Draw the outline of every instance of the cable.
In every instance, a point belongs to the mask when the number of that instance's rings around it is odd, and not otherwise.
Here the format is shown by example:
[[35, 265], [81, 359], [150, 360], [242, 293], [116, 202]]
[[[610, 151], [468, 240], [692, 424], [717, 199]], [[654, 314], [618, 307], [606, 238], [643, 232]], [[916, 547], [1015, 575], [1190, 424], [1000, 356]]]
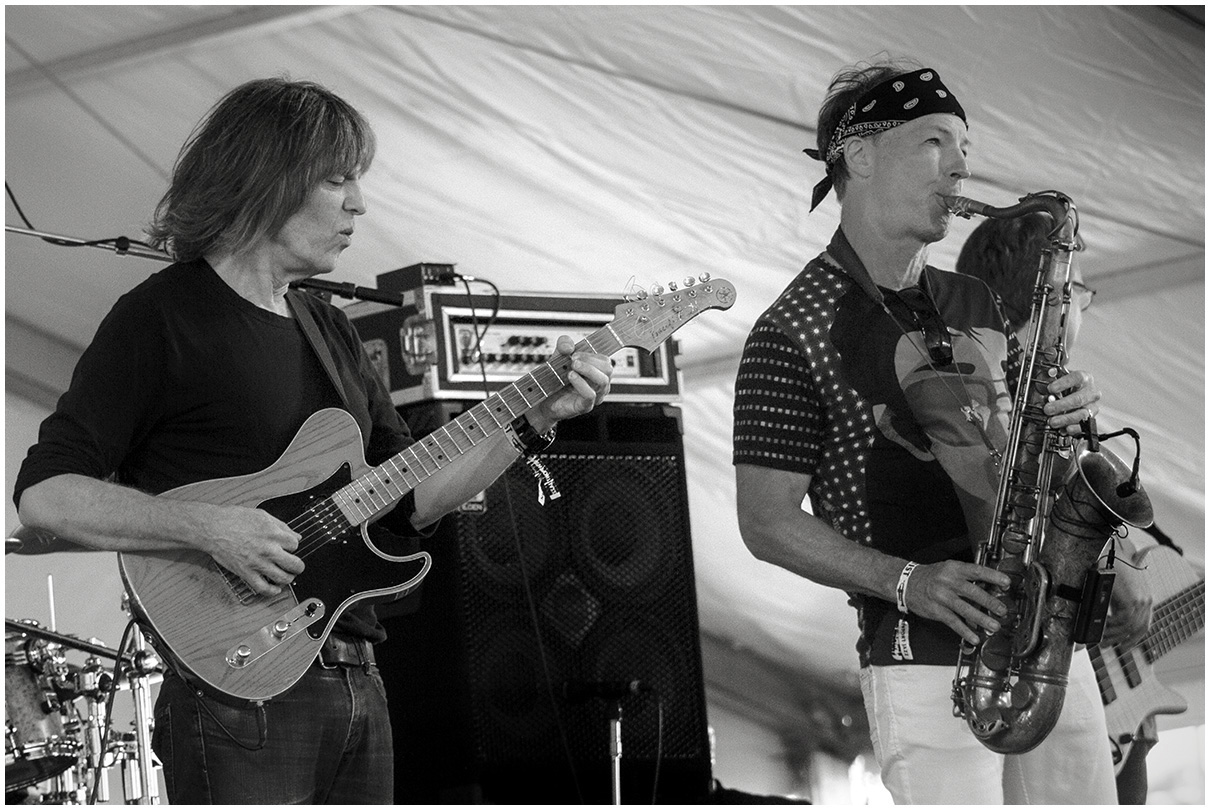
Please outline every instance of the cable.
[[[548, 698], [579, 803], [584, 804], [583, 793], [555, 692], [534, 595], [524, 560], [518, 520], [513, 502], [509, 477], [505, 474], [498, 479], [501, 483], [510, 527], [528, 613], [534, 631], [536, 647]], [[455, 277], [462, 281], [466, 289], [466, 296], [471, 315], [472, 330], [475, 336], [473, 348], [480, 369], [484, 395], [488, 397], [492, 396], [481, 343], [499, 313], [500, 295], [498, 287], [490, 281], [454, 273]], [[469, 281], [478, 281], [488, 284], [494, 292], [494, 302], [492, 312], [484, 326], [483, 331], [479, 331], [477, 316]]]
[[657, 745], [654, 774], [652, 788], [652, 805], [657, 804], [657, 793], [659, 781], [659, 776], [663, 753], [663, 743], [664, 707], [662, 694], [657, 692]]
[[34, 227], [24, 213], [9, 185], [6, 180], [5, 185], [6, 193], [13, 204], [18, 214], [27, 227], [32, 230]]
[[[487, 331], [498, 317], [501, 299], [499, 287], [489, 280], [459, 274], [455, 272], [453, 276], [462, 282], [466, 290], [466, 297], [471, 314], [472, 330], [475, 336], [474, 347], [475, 354], [478, 358], [484, 385], [485, 396], [490, 396], [492, 392], [488, 389], [487, 372], [482, 358], [481, 341], [486, 337]], [[493, 305], [492, 312], [484, 326], [483, 331], [479, 332], [477, 317], [470, 285], [470, 281], [477, 281], [489, 285], [493, 291]]]

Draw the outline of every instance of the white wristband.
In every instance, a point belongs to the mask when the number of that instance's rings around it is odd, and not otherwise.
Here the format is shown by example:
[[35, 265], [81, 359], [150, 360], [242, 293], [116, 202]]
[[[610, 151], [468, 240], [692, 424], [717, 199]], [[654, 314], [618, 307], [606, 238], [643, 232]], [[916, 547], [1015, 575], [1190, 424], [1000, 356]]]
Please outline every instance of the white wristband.
[[917, 562], [909, 561], [902, 570], [896, 588], [896, 599], [897, 607], [900, 613], [905, 614], [909, 613], [906, 604], [906, 589], [910, 576], [917, 566]]

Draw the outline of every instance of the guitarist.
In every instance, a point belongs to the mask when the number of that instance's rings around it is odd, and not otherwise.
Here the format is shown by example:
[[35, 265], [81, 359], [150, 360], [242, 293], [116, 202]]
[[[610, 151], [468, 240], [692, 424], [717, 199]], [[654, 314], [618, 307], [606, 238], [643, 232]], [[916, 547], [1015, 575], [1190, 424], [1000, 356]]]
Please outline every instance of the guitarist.
[[[1009, 219], [990, 218], [983, 220], [968, 238], [959, 255], [956, 271], [981, 278], [999, 298], [1010, 326], [1022, 339], [1029, 324], [1031, 301], [1040, 255], [1052, 226], [1048, 218], [1040, 213]], [[1151, 620], [1152, 595], [1140, 573], [1130, 563], [1139, 551], [1128, 537], [1117, 541], [1116, 555], [1124, 564], [1115, 566], [1116, 576], [1108, 615], [1101, 644], [1132, 648], [1145, 636]], [[1156, 741], [1154, 720], [1149, 718], [1142, 730], [1142, 744], [1134, 747], [1126, 765], [1116, 777], [1119, 804], [1144, 804], [1147, 788], [1145, 753]], [[1073, 301], [1068, 320], [1067, 346], [1070, 351], [1078, 334], [1084, 312], [1092, 303], [1096, 292], [1082, 283], [1077, 262], [1072, 261]]]
[[[18, 475], [14, 496], [23, 525], [91, 549], [127, 552], [185, 548], [203, 551], [261, 595], [275, 595], [304, 570], [295, 531], [263, 510], [152, 497], [188, 483], [260, 472], [278, 460], [307, 417], [322, 408], [343, 407], [360, 425], [366, 461], [376, 465], [413, 443], [343, 311], [307, 294], [288, 292], [290, 283], [334, 270], [366, 206], [360, 183], [374, 156], [375, 138], [365, 118], [341, 98], [317, 84], [265, 78], [240, 85], [219, 101], [185, 143], [149, 231], [153, 242], [177, 259], [118, 300], [76, 366], [69, 389], [45, 422]], [[162, 760], [170, 803], [393, 803], [392, 737], [381, 676], [374, 664], [373, 644], [386, 637], [372, 606], [361, 600], [343, 614], [315, 663], [291, 689], [259, 707], [234, 706], [201, 693], [175, 672], [167, 674], [157, 698], [153, 747]], [[547, 447], [557, 421], [590, 411], [608, 393], [612, 366], [603, 355], [580, 351], [563, 335], [556, 352], [573, 357], [567, 385], [408, 493], [379, 524], [406, 539], [427, 534], [441, 516], [483, 490], [522, 454]], [[313, 325], [326, 350], [308, 334], [305, 320]]]

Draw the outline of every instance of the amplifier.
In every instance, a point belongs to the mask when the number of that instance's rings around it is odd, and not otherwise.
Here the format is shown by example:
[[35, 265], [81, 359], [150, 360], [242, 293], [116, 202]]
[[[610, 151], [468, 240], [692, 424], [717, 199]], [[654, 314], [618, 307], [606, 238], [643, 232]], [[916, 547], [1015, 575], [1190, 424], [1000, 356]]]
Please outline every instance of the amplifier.
[[[616, 307], [624, 303], [623, 298], [604, 295], [533, 293], [468, 293], [464, 287], [451, 286], [452, 265], [415, 265], [378, 276], [379, 290], [401, 293], [401, 307], [370, 301], [356, 301], [345, 308], [396, 406], [426, 401], [482, 399], [513, 382], [548, 359], [559, 335], [567, 334], [577, 341], [612, 321]], [[652, 352], [627, 347], [613, 355], [614, 367], [609, 399], [617, 402], [668, 403], [679, 401], [680, 375], [675, 366], [677, 342], [667, 339]]]

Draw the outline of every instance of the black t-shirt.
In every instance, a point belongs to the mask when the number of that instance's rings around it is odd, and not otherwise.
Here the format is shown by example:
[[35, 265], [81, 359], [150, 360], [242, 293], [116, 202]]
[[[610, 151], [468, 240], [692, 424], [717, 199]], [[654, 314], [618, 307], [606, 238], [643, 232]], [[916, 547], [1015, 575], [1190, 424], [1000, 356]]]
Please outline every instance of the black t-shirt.
[[[204, 260], [167, 266], [121, 297], [103, 321], [75, 369], [69, 388], [45, 422], [16, 479], [14, 502], [30, 486], [55, 475], [73, 473], [104, 479], [154, 494], [199, 481], [256, 473], [275, 463], [307, 417], [323, 407], [346, 407], [296, 321], [261, 309], [235, 293]], [[366, 461], [376, 465], [412, 443], [409, 433], [372, 368], [345, 313], [309, 294], [297, 294], [296, 302], [308, 308], [333, 356], [352, 414], [362, 431]], [[370, 605], [360, 601], [343, 615], [337, 625], [339, 632], [378, 641], [385, 637]], [[410, 494], [381, 524], [404, 537], [415, 533], [407, 519], [415, 508]]]

